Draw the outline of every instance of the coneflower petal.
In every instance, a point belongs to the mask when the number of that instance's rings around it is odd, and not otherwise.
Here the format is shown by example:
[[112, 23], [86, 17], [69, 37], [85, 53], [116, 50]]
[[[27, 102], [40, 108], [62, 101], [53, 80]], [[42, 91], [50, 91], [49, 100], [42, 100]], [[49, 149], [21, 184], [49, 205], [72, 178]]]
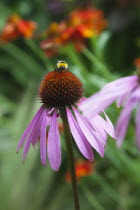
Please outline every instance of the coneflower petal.
[[36, 144], [40, 137], [40, 134], [41, 130], [40, 132], [41, 128], [42, 120], [41, 122], [42, 118], [41, 119], [39, 118], [36, 124], [35, 132], [34, 133], [34, 137], [32, 143], [32, 144], [35, 149], [36, 147], [37, 149]]
[[104, 113], [106, 120], [106, 121], [103, 119], [104, 124], [103, 127], [106, 132], [113, 138], [116, 139], [116, 137], [114, 127], [111, 121], [105, 112]]
[[43, 114], [41, 127], [40, 132], [40, 151], [41, 161], [43, 165], [46, 165], [46, 130], [47, 120], [46, 111], [48, 110], [45, 110]]
[[66, 111], [67, 109], [67, 115], [70, 128], [71, 132], [78, 147], [81, 152], [85, 157], [91, 161], [95, 160], [94, 159], [93, 152], [91, 145], [90, 145], [85, 137], [82, 132], [78, 124], [72, 114], [70, 110], [70, 109], [67, 108]]
[[40, 120], [40, 115], [41, 115], [44, 109], [44, 108], [45, 107], [41, 106], [36, 114], [30, 123], [27, 127], [20, 139], [20, 140], [17, 147], [16, 152], [20, 151], [19, 150], [21, 146], [22, 147], [23, 144], [26, 138], [31, 131], [33, 127], [38, 120], [39, 118]]
[[[110, 105], [116, 100], [116, 96], [110, 97], [106, 95], [107, 96], [101, 95], [100, 94], [100, 98], [98, 95], [96, 99], [95, 97], [93, 101], [88, 101], [88, 100], [86, 101], [88, 106], [87, 106], [86, 110], [85, 107], [83, 110], [83, 105], [82, 103], [79, 107], [81, 111], [82, 109], [82, 112], [85, 114], [83, 115], [89, 118], [90, 116], [90, 118], [95, 116], [97, 114], [101, 112]], [[85, 103], [84, 101], [83, 103]]]
[[134, 91], [129, 99], [125, 104], [124, 108], [121, 113], [117, 122], [115, 130], [117, 141], [117, 146], [120, 147], [126, 134], [127, 129], [131, 114], [132, 111], [135, 105], [136, 105], [140, 98], [140, 88], [136, 88], [135, 91]]
[[48, 132], [48, 137], [47, 152], [49, 161], [54, 171], [58, 171], [61, 163], [61, 156], [60, 139], [58, 125], [57, 118], [57, 114], [55, 109], [54, 108], [54, 112], [53, 114], [51, 123], [50, 128]]
[[46, 112], [46, 111], [43, 107], [42, 112], [40, 115], [41, 116], [38, 116], [38, 118], [37, 118], [35, 124], [34, 124], [30, 133], [26, 141], [23, 151], [23, 156], [22, 157], [23, 161], [24, 161], [27, 155], [28, 151], [30, 147], [30, 146], [34, 140], [35, 136], [34, 135], [36, 129], [36, 125], [38, 121], [38, 119], [39, 118], [40, 118], [41, 122], [43, 120], [44, 112]]
[[131, 115], [131, 114], [133, 107], [133, 103], [131, 103], [127, 104], [122, 111], [116, 124], [115, 130], [117, 141], [117, 143], [116, 141], [118, 147], [120, 147], [121, 146], [123, 141], [126, 134], [127, 129], [128, 125]]
[[102, 120], [103, 120], [100, 115], [95, 115], [91, 120], [90, 118], [90, 123], [91, 123], [93, 127], [96, 131], [100, 137], [105, 147], [107, 140], [107, 134], [104, 129], [103, 127], [104, 123]]
[[140, 106], [136, 114], [136, 142], [139, 150], [140, 150]]
[[103, 144], [99, 139], [99, 138], [95, 132], [94, 131], [92, 126], [88, 120], [81, 115], [78, 111], [78, 110], [73, 107], [74, 112], [79, 125], [83, 133], [88, 141], [91, 145], [100, 155], [102, 158], [104, 155], [104, 148]]
[[104, 91], [104, 93], [108, 93], [108, 92], [113, 94], [114, 92], [119, 96], [124, 94], [130, 91], [138, 85], [138, 81], [139, 79], [137, 75], [132, 75], [134, 76], [129, 76], [121, 78], [111, 82], [104, 86], [105, 87], [101, 90], [102, 94]]
[[81, 103], [79, 107], [85, 114], [85, 116], [91, 116], [92, 114], [92, 118], [95, 114], [97, 114], [101, 112], [110, 105], [119, 97], [121, 97], [127, 94], [133, 90], [138, 84], [138, 79], [139, 79], [137, 75], [132, 76], [126, 77], [114, 81], [109, 83], [103, 87], [103, 88], [100, 92], [96, 93], [95, 98], [94, 95]]

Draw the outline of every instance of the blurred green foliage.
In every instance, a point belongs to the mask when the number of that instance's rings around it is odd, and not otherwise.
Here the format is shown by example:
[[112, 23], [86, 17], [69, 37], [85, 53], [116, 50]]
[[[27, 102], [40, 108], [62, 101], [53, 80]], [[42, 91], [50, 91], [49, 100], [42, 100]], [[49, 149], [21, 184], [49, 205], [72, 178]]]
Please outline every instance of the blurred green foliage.
[[[131, 74], [135, 69], [133, 66], [133, 58], [140, 56], [140, 50], [135, 41], [140, 37], [139, 33], [140, 23], [140, 11], [135, 4], [131, 8], [128, 2], [125, 9], [132, 15], [132, 20], [119, 31], [113, 29], [110, 24], [109, 29], [102, 33], [97, 40], [93, 39], [89, 40], [88, 48], [81, 53], [76, 52], [72, 45], [59, 49], [59, 56], [48, 59], [34, 41], [30, 40], [19, 40], [0, 46], [0, 70], [1, 74], [0, 79], [0, 157], [0, 209], [7, 210], [11, 209], [44, 210], [60, 210], [64, 209], [69, 210], [73, 209], [73, 200], [71, 186], [65, 182], [64, 177], [68, 167], [66, 150], [65, 149], [65, 141], [62, 135], [61, 139], [63, 159], [61, 167], [58, 173], [53, 172], [48, 162], [46, 168], [40, 164], [39, 150], [30, 149], [30, 151], [24, 165], [22, 165], [21, 152], [17, 155], [15, 151], [19, 138], [39, 106], [37, 93], [40, 82], [45, 74], [54, 69], [57, 59], [65, 59], [69, 64], [70, 70], [78, 76], [84, 84], [85, 92], [85, 96], [89, 96], [97, 91], [106, 83], [122, 76]], [[115, 142], [110, 138], [107, 145], [105, 157], [102, 159], [95, 153], [95, 171], [92, 176], [83, 178], [78, 184], [79, 187], [81, 210], [107, 210], [131, 210], [140, 208], [139, 202], [140, 192], [140, 154], [135, 145], [134, 125], [130, 124], [125, 141], [121, 149], [117, 149]], [[29, 18], [37, 22], [39, 26], [38, 31], [46, 29], [50, 22], [56, 19], [50, 8], [51, 1], [40, 0], [30, 1], [9, 1], [0, 1], [0, 28], [2, 29], [8, 16], [14, 13], [18, 13], [25, 18]], [[75, 8], [78, 1], [65, 1], [63, 10], [57, 11], [58, 19], [63, 19], [67, 12]], [[118, 10], [117, 1], [116, 2], [114, 8], [110, 7], [110, 11], [105, 8], [109, 1], [100, 1], [97, 6], [105, 10], [106, 17], [110, 20], [110, 14]], [[115, 104], [107, 109], [107, 113], [115, 124], [120, 111]], [[74, 144], [76, 158], [82, 158]], [[114, 19], [114, 24], [121, 24]], [[98, 1], [94, 1], [96, 6]]]

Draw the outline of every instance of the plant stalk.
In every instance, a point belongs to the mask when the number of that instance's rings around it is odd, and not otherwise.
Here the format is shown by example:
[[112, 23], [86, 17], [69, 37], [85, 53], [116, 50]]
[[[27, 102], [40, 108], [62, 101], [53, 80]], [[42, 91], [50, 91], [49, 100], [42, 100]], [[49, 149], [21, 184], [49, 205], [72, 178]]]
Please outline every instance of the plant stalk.
[[67, 117], [66, 108], [62, 108], [60, 111], [62, 120], [63, 122], [65, 138], [66, 138], [66, 145], [67, 151], [69, 162], [71, 178], [72, 185], [73, 191], [74, 202], [75, 206], [75, 210], [80, 210], [79, 200], [77, 184], [75, 168], [74, 158], [72, 142], [72, 136], [70, 130], [68, 121]]

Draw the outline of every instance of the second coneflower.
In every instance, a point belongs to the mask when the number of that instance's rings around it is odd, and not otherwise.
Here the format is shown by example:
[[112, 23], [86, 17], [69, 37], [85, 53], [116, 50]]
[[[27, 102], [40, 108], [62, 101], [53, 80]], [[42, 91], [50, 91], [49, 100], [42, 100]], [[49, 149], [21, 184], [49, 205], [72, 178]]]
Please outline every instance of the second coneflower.
[[122, 106], [123, 108], [116, 124], [115, 130], [117, 141], [117, 146], [120, 148], [124, 140], [128, 127], [132, 112], [135, 108], [136, 112], [135, 123], [135, 127], [136, 143], [139, 150], [140, 150], [140, 58], [136, 58], [135, 61], [137, 75], [133, 75], [121, 78], [111, 82], [105, 85], [102, 90], [91, 97], [85, 102], [87, 103], [82, 103], [81, 107], [80, 107], [84, 112], [86, 117], [91, 120], [93, 121], [93, 116], [95, 120], [95, 114], [102, 111], [110, 105], [115, 101], [117, 100], [117, 107], [118, 107]]

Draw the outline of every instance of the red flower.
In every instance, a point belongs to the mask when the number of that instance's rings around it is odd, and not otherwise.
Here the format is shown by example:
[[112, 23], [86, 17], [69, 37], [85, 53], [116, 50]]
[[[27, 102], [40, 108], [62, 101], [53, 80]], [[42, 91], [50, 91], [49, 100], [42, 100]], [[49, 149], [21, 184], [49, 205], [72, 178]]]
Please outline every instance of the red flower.
[[63, 45], [65, 45], [69, 43], [73, 43], [78, 51], [82, 51], [81, 50], [85, 44], [85, 39], [95, 36], [99, 35], [103, 29], [107, 26], [107, 23], [103, 16], [103, 12], [101, 10], [97, 10], [92, 8], [88, 8], [84, 9], [80, 9], [76, 10], [71, 13], [70, 14], [67, 20], [68, 21], [62, 21], [60, 24], [56, 23], [52, 23], [46, 32], [47, 40], [43, 41], [41, 44], [42, 49], [44, 49], [47, 55], [50, 56], [57, 54], [57, 48]]
[[19, 17], [19, 16], [15, 14], [10, 17], [9, 17], [5, 26], [3, 29], [2, 34], [1, 32], [0, 39], [3, 41], [11, 41], [23, 36], [23, 37], [27, 38], [31, 38], [33, 36], [34, 30], [35, 30], [37, 26], [35, 22], [31, 21], [24, 20]]
[[80, 9], [75, 11], [70, 14], [69, 23], [71, 25], [76, 27], [80, 26], [82, 30], [83, 37], [88, 38], [92, 36], [96, 36], [100, 34], [103, 29], [107, 26], [107, 22], [104, 18], [103, 13], [101, 10], [97, 10], [92, 8], [89, 8], [85, 9]]
[[134, 65], [139, 69], [140, 69], [140, 58], [136, 58], [134, 61]]
[[[77, 180], [78, 180], [82, 177], [88, 176], [92, 174], [94, 170], [93, 163], [90, 162], [86, 160], [82, 161], [84, 160], [78, 160], [75, 165], [76, 173]], [[71, 179], [70, 172], [68, 171], [65, 176], [65, 180], [68, 182], [71, 182]]]
[[45, 52], [48, 57], [53, 57], [51, 56], [56, 55], [58, 50], [59, 44], [57, 43], [56, 42], [54, 38], [50, 38], [46, 40], [45, 40], [40, 43], [40, 46]]
[[140, 58], [136, 58], [134, 61], [134, 65], [135, 65], [137, 69], [137, 73], [139, 77], [140, 75]]

